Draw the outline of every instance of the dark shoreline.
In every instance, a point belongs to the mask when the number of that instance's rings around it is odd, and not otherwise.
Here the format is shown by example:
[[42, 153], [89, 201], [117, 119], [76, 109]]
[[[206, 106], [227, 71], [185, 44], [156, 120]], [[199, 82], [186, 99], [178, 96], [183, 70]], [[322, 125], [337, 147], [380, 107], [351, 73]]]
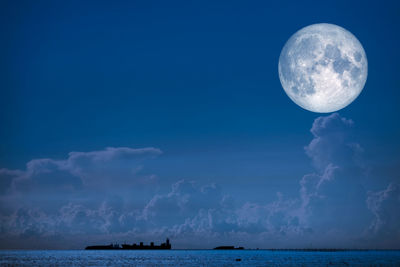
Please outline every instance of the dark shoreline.
[[[249, 249], [238, 250], [241, 251], [296, 251], [303, 252], [301, 251], [308, 252], [335, 252], [358, 251], [363, 252], [374, 251], [400, 251], [400, 249], [280, 249], [262, 248], [256, 249], [258, 248], [252, 249], [254, 248], [247, 248]], [[77, 249], [79, 248], [73, 249], [24, 249], [12, 248], [8, 249], [3, 247], [0, 251], [83, 251], [86, 249]], [[160, 251], [218, 251], [222, 251], [208, 248], [204, 249], [189, 249], [181, 248], [183, 249], [175, 248], [176, 249], [162, 250]], [[146, 250], [155, 251], [150, 249], [144, 249]], [[239, 251], [235, 249], [231, 251]], [[118, 251], [125, 251], [122, 249]], [[155, 249], [159, 252], [160, 250]], [[229, 251], [227, 250], [221, 250], [224, 251]], [[94, 250], [97, 251], [99, 250]], [[111, 250], [114, 251], [116, 250]]]
[[[308, 252], [338, 252], [355, 251], [359, 252], [378, 251], [400, 251], [400, 249], [256, 249], [258, 248], [253, 249], [249, 248], [251, 249], [240, 249], [239, 251], [287, 251]], [[237, 249], [208, 249], [210, 248], [204, 249], [187, 249], [184, 248], [180, 249], [170, 249], [166, 251], [237, 251], [239, 250]], [[143, 249], [146, 250], [150, 250], [155, 251], [160, 249]], [[70, 249], [73, 250], [82, 250], [80, 249]], [[118, 250], [125, 250], [123, 249], [115, 249]]]

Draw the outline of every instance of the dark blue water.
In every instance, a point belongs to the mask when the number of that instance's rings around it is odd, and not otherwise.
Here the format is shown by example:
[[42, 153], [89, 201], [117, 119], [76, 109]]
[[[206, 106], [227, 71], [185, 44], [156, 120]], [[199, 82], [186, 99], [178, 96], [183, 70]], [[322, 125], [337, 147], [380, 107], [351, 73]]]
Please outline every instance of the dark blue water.
[[7, 266], [116, 266], [231, 266], [400, 266], [400, 251], [347, 251], [331, 252], [287, 251], [249, 250], [237, 251], [239, 250], [226, 251], [204, 250], [181, 250], [159, 251], [96, 251], [74, 250], [33, 251], [11, 250], [0, 251], [0, 266]]

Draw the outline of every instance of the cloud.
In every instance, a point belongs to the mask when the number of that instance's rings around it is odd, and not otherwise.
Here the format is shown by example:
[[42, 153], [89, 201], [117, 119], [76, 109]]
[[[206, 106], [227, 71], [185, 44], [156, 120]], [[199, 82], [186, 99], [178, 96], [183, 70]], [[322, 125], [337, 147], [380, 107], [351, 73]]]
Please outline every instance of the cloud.
[[65, 163], [65, 167], [72, 173], [81, 177], [84, 183], [89, 186], [94, 186], [98, 188], [103, 188], [106, 186], [113, 186], [122, 182], [125, 184], [130, 180], [126, 178], [127, 168], [133, 173], [141, 170], [143, 161], [149, 159], [157, 157], [162, 153], [161, 150], [154, 148], [149, 148], [135, 149], [123, 147], [115, 148], [109, 147], [102, 151], [82, 152], [70, 152], [68, 159]]
[[180, 180], [172, 185], [171, 192], [162, 195], [156, 194], [143, 209], [143, 217], [146, 221], [150, 221], [155, 226], [172, 226], [184, 223], [187, 218], [191, 218], [197, 216], [200, 211], [214, 209], [220, 206], [220, 203], [222, 199], [221, 190], [216, 184], [212, 184], [201, 186], [197, 185], [195, 182], [191, 181]]
[[282, 194], [277, 193], [277, 200], [271, 203], [249, 203], [237, 204], [231, 195], [222, 194], [222, 189], [213, 183], [201, 186], [192, 181], [181, 180], [172, 185], [171, 192], [154, 196], [144, 208], [142, 218], [146, 225], [152, 226], [149, 232], [156, 236], [168, 236], [173, 237], [175, 242], [182, 244], [190, 241], [201, 248], [212, 241], [210, 245], [215, 245], [215, 240], [236, 243], [242, 239], [242, 245], [248, 244], [251, 239], [253, 245], [265, 246], [267, 237], [267, 242], [270, 246], [277, 245], [276, 240], [282, 241], [299, 235], [311, 230], [302, 227], [296, 214], [297, 200], [285, 199]]
[[[313, 140], [305, 147], [305, 151], [315, 168], [315, 172], [304, 175], [300, 182], [300, 191], [301, 207], [299, 211], [300, 222], [306, 227], [312, 229], [315, 235], [320, 237], [313, 243], [331, 240], [337, 246], [349, 246], [358, 242], [370, 222], [370, 213], [365, 204], [367, 193], [365, 189], [366, 181], [365, 168], [362, 163], [363, 149], [356, 139], [353, 133], [354, 123], [351, 119], [342, 118], [338, 113], [333, 114], [315, 119], [311, 129]], [[366, 244], [357, 244], [361, 246]]]
[[380, 191], [369, 191], [366, 201], [368, 208], [373, 214], [374, 218], [369, 227], [369, 230], [375, 235], [383, 235], [387, 237], [392, 237], [388, 240], [400, 240], [400, 196], [400, 185], [396, 183], [390, 183], [386, 188]]
[[44, 159], [35, 159], [28, 162], [25, 171], [2, 169], [0, 173], [2, 180], [8, 182], [11, 188], [4, 186], [3, 191], [12, 190], [15, 192], [38, 192], [60, 190], [73, 190], [83, 186], [102, 188], [109, 186], [113, 187], [123, 181], [125, 184], [130, 181], [135, 181], [130, 179], [135, 173], [140, 171], [144, 160], [156, 157], [162, 153], [159, 149], [153, 148], [149, 148], [135, 149], [123, 147], [115, 148], [109, 147], [104, 150], [87, 152], [70, 152], [68, 158], [64, 160]]
[[0, 169], [0, 195], [3, 194], [7, 193], [7, 192], [10, 188], [14, 179], [23, 175], [23, 171], [17, 170], [10, 170], [6, 169], [2, 168], [4, 169]]
[[312, 132], [313, 138], [311, 142], [305, 148], [306, 153], [311, 159], [317, 170], [323, 172], [328, 165], [345, 166], [349, 164], [353, 164], [353, 157], [362, 150], [358, 147], [360, 147], [353, 139], [352, 131], [354, 124], [352, 120], [341, 117], [338, 113], [334, 113], [328, 116], [319, 117], [315, 120], [310, 131]]
[[[157, 240], [161, 237], [172, 237], [177, 247], [205, 248], [220, 244], [234, 244], [253, 247], [360, 247], [377, 248], [400, 247], [399, 223], [400, 219], [398, 210], [400, 193], [398, 184], [391, 182], [385, 189], [369, 187], [363, 162], [363, 149], [353, 134], [354, 122], [335, 113], [330, 115], [316, 118], [311, 128], [312, 140], [304, 149], [314, 168], [312, 172], [298, 176], [298, 193], [277, 192], [274, 202], [240, 202], [223, 190], [223, 186], [213, 183], [204, 184], [200, 181], [181, 179], [164, 189], [157, 181], [157, 176], [146, 169], [146, 162], [160, 155], [161, 151], [156, 148], [108, 148], [98, 151], [69, 153], [67, 159], [34, 159], [27, 163], [25, 170], [0, 169], [0, 242], [5, 247], [13, 247], [43, 248], [47, 246], [64, 248], [62, 244], [76, 244], [74, 248], [82, 247], [90, 241], [103, 242], [134, 240]], [[14, 240], [11, 245], [6, 240]]]
[[127, 225], [133, 221], [130, 217], [134, 216], [135, 210], [126, 211], [124, 206], [140, 198], [143, 205], [148, 199], [142, 199], [140, 194], [134, 194], [135, 190], [146, 192], [151, 191], [154, 195], [154, 175], [145, 173], [142, 167], [145, 161], [156, 157], [162, 153], [160, 149], [152, 148], [135, 149], [123, 147], [115, 148], [109, 147], [104, 150], [85, 152], [71, 152], [66, 159], [61, 160], [49, 159], [35, 159], [28, 162], [25, 170], [16, 170], [0, 169], [1, 188], [0, 193], [0, 207], [1, 231], [3, 238], [11, 236], [28, 237], [39, 236], [98, 233], [97, 234], [122, 231], [127, 231], [133, 227]]

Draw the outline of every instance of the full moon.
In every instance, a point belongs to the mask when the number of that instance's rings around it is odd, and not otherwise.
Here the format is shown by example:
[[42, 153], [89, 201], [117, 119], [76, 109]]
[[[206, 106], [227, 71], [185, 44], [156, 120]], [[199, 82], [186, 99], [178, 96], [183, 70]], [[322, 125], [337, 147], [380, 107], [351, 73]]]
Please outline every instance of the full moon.
[[324, 113], [333, 112], [342, 109], [354, 101], [361, 92], [366, 82], [368, 71], [368, 66], [366, 54], [361, 44], [354, 35], [345, 29], [336, 25], [322, 23], [308, 26], [301, 29], [294, 34], [286, 43], [281, 52], [279, 60], [279, 77], [283, 88], [291, 100], [304, 109], [315, 112]]

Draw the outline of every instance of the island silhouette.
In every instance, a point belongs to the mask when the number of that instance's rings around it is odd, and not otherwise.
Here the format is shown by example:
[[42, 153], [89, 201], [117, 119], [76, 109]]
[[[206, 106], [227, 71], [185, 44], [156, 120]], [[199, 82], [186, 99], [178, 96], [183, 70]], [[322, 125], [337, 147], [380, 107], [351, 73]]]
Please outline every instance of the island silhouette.
[[[125, 243], [121, 245], [117, 244], [103, 245], [98, 245], [88, 246], [84, 249], [87, 250], [168, 250], [172, 247], [168, 237], [165, 243], [161, 243], [160, 245], [154, 245], [154, 242], [150, 242], [150, 245], [144, 245], [142, 241], [138, 244], [135, 243], [131, 244], [127, 244]], [[245, 247], [225, 246], [219, 246], [212, 249], [217, 250], [243, 250], [244, 248]]]
[[133, 245], [128, 244], [124, 244], [120, 245], [119, 244], [101, 245], [88, 246], [84, 249], [89, 250], [166, 250], [171, 249], [171, 244], [168, 238], [167, 238], [165, 243], [161, 243], [161, 245], [154, 245], [154, 242], [151, 242], [150, 245], [144, 245], [143, 242], [140, 242], [139, 245], [135, 243], [131, 244]]

